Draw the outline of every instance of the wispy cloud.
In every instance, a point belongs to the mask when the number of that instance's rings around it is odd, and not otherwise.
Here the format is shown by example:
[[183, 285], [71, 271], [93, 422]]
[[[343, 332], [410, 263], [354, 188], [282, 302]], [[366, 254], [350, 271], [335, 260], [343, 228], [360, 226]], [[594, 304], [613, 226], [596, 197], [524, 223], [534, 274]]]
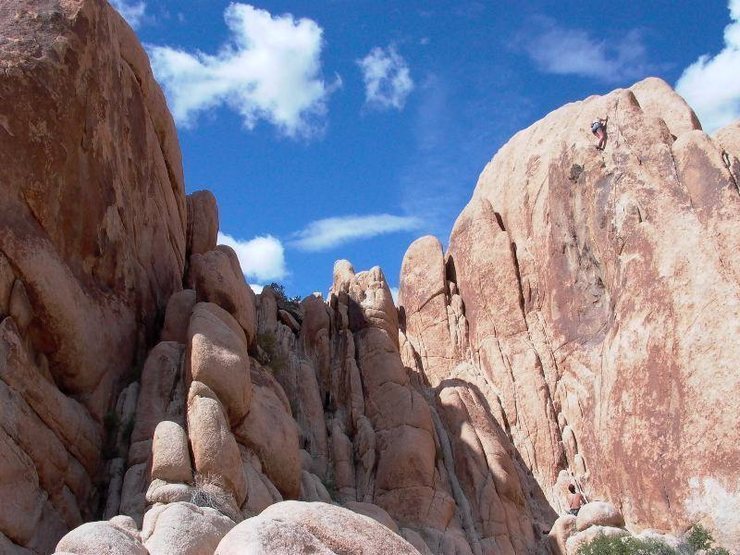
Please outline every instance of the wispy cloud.
[[111, 4], [127, 21], [131, 27], [135, 29], [139, 27], [145, 18], [146, 8], [146, 4], [144, 1], [120, 0], [111, 0]]
[[192, 127], [203, 112], [225, 105], [238, 113], [248, 129], [253, 129], [259, 120], [269, 121], [289, 137], [308, 137], [322, 130], [329, 96], [341, 82], [338, 78], [334, 84], [327, 83], [321, 76], [322, 29], [316, 22], [305, 18], [297, 20], [290, 14], [276, 16], [247, 4], [233, 3], [226, 8], [224, 17], [232, 38], [214, 55], [199, 52], [191, 53], [166, 46], [148, 45], [148, 50], [156, 77], [164, 87], [175, 119], [180, 126]]
[[232, 247], [237, 255], [243, 272], [247, 278], [263, 282], [284, 279], [287, 274], [284, 252], [284, 248], [280, 240], [270, 235], [256, 237], [247, 241], [238, 240], [227, 234], [218, 232], [218, 243]]
[[514, 42], [514, 47], [527, 53], [540, 71], [547, 73], [562, 75], [575, 75], [592, 78], [606, 82], [614, 82], [642, 77], [648, 74], [652, 68], [647, 60], [647, 54], [641, 31], [637, 29], [629, 30], [616, 40], [592, 34], [583, 29], [562, 27], [550, 18], [541, 16], [530, 19], [526, 29], [520, 32]]
[[695, 110], [705, 130], [711, 132], [731, 122], [740, 117], [740, 0], [730, 0], [729, 5], [731, 23], [724, 30], [724, 48], [714, 56], [704, 55], [686, 69], [676, 83], [676, 89]]
[[412, 231], [418, 229], [422, 223], [419, 218], [386, 214], [377, 214], [361, 216], [355, 215], [327, 218], [311, 222], [302, 230], [294, 234], [289, 246], [305, 251], [313, 252], [324, 251], [343, 244], [357, 240], [366, 239], [380, 235], [406, 231]]
[[409, 68], [405, 60], [396, 50], [395, 45], [390, 45], [386, 48], [375, 47], [362, 59], [357, 61], [362, 71], [364, 80], [367, 105], [376, 109], [385, 110], [393, 108], [402, 111], [408, 96], [414, 87]]

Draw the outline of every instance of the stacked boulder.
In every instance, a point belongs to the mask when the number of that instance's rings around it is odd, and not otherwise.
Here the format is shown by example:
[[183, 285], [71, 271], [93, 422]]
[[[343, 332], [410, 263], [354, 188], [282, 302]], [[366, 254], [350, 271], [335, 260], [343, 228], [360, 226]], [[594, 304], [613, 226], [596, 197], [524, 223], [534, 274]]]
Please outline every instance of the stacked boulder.
[[595, 501], [583, 505], [576, 516], [569, 514], [558, 517], [549, 533], [550, 545], [553, 555], [575, 555], [580, 547], [601, 535], [609, 537], [618, 537], [630, 535], [628, 531], [624, 529], [624, 519], [620, 511], [609, 502]]
[[[736, 529], [719, 525], [726, 516], [717, 500], [737, 500], [738, 438], [732, 392], [738, 389], [739, 230], [740, 128], [736, 123], [710, 137], [702, 132], [693, 112], [665, 83], [654, 79], [563, 107], [512, 138], [485, 169], [471, 201], [454, 225], [447, 252], [431, 236], [414, 241], [403, 260], [398, 309], [381, 269], [356, 272], [348, 261], [337, 262], [327, 300], [316, 294], [298, 302], [269, 287], [256, 296], [246, 282], [234, 250], [216, 244], [219, 225], [215, 197], [204, 190], [186, 197], [175, 127], [136, 36], [117, 13], [100, 0], [23, 0], [20, 7], [0, 7], [0, 100], [0, 500], [0, 551], [12, 553], [169, 554], [334, 552], [514, 555], [540, 549], [569, 554], [598, 533], [620, 535], [652, 525], [675, 530], [701, 518], [733, 549]], [[576, 517], [555, 518], [562, 499], [563, 472], [622, 508], [594, 502]], [[594, 150], [587, 124], [604, 112], [610, 115], [610, 141], [605, 151]]]
[[[327, 502], [356, 500], [356, 496], [343, 496], [325, 486], [331, 476], [354, 473], [353, 453], [340, 459], [330, 456], [324, 405], [315, 365], [320, 359], [328, 337], [328, 309], [313, 296], [300, 305], [286, 302], [268, 287], [258, 299], [246, 282], [233, 249], [215, 244], [219, 218], [211, 193], [199, 192], [188, 197], [188, 266], [184, 281], [191, 287], [170, 296], [159, 343], [151, 350], [142, 371], [127, 464], [119, 495], [111, 486], [107, 506], [113, 516], [109, 521], [86, 524], [65, 536], [57, 545], [57, 553], [120, 553], [182, 554], [213, 553], [226, 533], [246, 518], [245, 527], [237, 527], [218, 552], [228, 553], [249, 547], [257, 552], [277, 552], [271, 533], [257, 539], [243, 530], [263, 529], [271, 516], [263, 510], [275, 505], [276, 515], [289, 514], [297, 529], [311, 528], [311, 534], [288, 531], [283, 517], [270, 526], [280, 528], [299, 545], [343, 543], [359, 532], [373, 539], [377, 554], [390, 545], [408, 554], [415, 550], [399, 536], [395, 521], [381, 508], [369, 503], [358, 503], [354, 513], [340, 507], [280, 504], [284, 498]], [[373, 274], [386, 300], [384, 315], [395, 314], [387, 285], [378, 270]], [[336, 375], [327, 377], [339, 405], [348, 399]], [[324, 532], [316, 536], [313, 521], [322, 518]], [[391, 326], [384, 338], [397, 340], [397, 327]], [[353, 398], [365, 403], [361, 384]], [[413, 444], [402, 447], [411, 455], [418, 456]], [[375, 430], [367, 423], [365, 432], [373, 436]], [[114, 545], [113, 551], [100, 550], [102, 545]], [[395, 346], [397, 368], [403, 370]], [[262, 513], [259, 521], [250, 518]]]

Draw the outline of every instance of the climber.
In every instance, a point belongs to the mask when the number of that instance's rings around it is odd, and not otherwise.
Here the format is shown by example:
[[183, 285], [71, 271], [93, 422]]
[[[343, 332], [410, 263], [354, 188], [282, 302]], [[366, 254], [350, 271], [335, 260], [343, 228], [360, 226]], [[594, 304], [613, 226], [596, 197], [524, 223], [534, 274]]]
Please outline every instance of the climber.
[[597, 149], [604, 150], [606, 144], [607, 138], [607, 132], [606, 127], [608, 120], [608, 115], [605, 119], [600, 118], [594, 121], [591, 125], [591, 129], [593, 134], [599, 138], [599, 142], [596, 147]]
[[577, 515], [580, 509], [586, 502], [584, 497], [581, 493], [577, 493], [575, 485], [572, 482], [568, 487], [569, 492], [568, 499], [569, 513], [575, 516]]

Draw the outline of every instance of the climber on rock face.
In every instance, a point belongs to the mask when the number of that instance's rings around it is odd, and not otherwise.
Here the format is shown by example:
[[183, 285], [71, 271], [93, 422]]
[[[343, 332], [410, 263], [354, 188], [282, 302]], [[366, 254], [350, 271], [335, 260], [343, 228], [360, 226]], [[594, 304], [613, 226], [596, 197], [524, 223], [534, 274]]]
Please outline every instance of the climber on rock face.
[[608, 115], [604, 119], [600, 118], [594, 121], [591, 125], [591, 129], [593, 134], [599, 138], [599, 142], [596, 147], [597, 149], [604, 150], [606, 144], [607, 138], [607, 134], [606, 127], [608, 120]]
[[569, 513], [575, 516], [577, 515], [580, 509], [586, 502], [582, 494], [576, 492], [575, 485], [571, 483], [568, 487], [569, 492], [568, 499]]

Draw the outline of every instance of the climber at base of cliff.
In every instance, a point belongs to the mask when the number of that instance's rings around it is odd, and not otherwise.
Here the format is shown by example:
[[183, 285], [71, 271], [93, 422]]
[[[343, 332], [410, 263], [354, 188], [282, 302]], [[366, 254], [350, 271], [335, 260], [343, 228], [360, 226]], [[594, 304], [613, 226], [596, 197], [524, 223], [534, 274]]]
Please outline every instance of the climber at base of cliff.
[[607, 140], [607, 132], [606, 127], [608, 120], [608, 115], [604, 119], [600, 118], [594, 121], [591, 125], [591, 129], [593, 134], [599, 138], [599, 141], [596, 147], [597, 149], [604, 150]]
[[576, 517], [580, 509], [586, 502], [582, 494], [576, 492], [575, 485], [571, 483], [568, 487], [569, 493], [568, 498], [569, 513]]

